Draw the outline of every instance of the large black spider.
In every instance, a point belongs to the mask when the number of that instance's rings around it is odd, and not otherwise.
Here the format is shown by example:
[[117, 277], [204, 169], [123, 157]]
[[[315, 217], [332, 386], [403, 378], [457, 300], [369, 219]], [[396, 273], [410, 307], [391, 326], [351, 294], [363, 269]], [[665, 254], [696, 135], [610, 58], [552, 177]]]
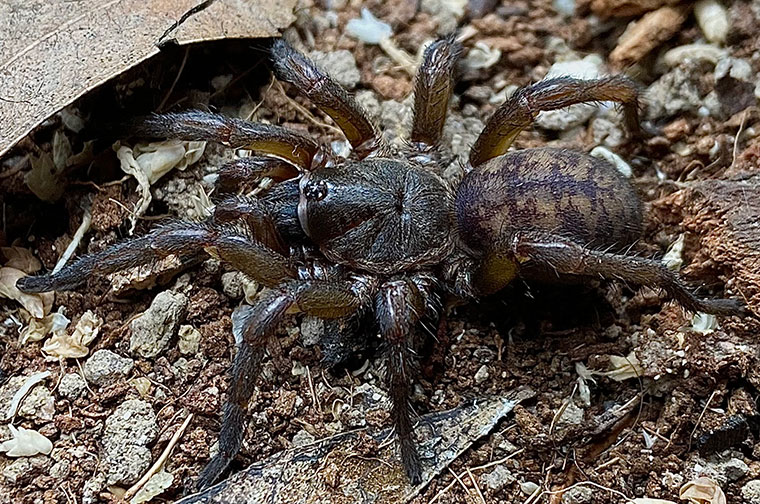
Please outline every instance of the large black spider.
[[401, 460], [412, 483], [422, 478], [408, 401], [415, 372], [415, 335], [423, 318], [437, 316], [443, 294], [466, 301], [499, 291], [517, 277], [553, 281], [575, 277], [602, 277], [660, 288], [687, 309], [723, 315], [742, 314], [744, 305], [736, 300], [696, 298], [675, 274], [655, 261], [609, 251], [623, 250], [641, 236], [642, 204], [625, 178], [606, 162], [576, 151], [544, 148], [506, 152], [517, 134], [532, 123], [538, 112], [585, 102], [612, 101], [622, 103], [628, 128], [638, 132], [638, 94], [636, 86], [622, 75], [588, 81], [561, 76], [518, 89], [493, 115], [471, 149], [466, 175], [457, 186], [440, 176], [445, 164], [441, 136], [453, 85], [453, 71], [462, 47], [451, 37], [439, 39], [427, 48], [416, 79], [413, 123], [410, 141], [402, 151], [391, 150], [353, 97], [308, 59], [281, 39], [273, 44], [271, 55], [276, 77], [293, 85], [336, 122], [354, 149], [348, 159], [334, 157], [309, 136], [280, 127], [248, 122], [211, 113], [192, 111], [151, 116], [137, 126], [137, 135], [211, 141], [255, 151], [259, 156], [239, 159], [219, 169], [218, 191], [231, 192], [240, 184], [269, 177], [278, 183], [258, 197], [227, 197], [216, 206], [213, 217], [206, 223], [177, 222], [79, 259], [56, 273], [20, 279], [17, 287], [25, 292], [75, 289], [93, 274], [105, 274], [175, 254], [182, 257], [204, 250], [268, 287], [253, 304], [235, 312], [243, 337], [237, 348], [217, 453], [202, 472], [198, 487], [212, 485], [241, 447], [246, 407], [254, 389], [266, 341], [287, 313], [295, 311], [343, 323], [363, 313], [372, 313], [389, 352], [389, 384], [393, 421], [400, 444]]

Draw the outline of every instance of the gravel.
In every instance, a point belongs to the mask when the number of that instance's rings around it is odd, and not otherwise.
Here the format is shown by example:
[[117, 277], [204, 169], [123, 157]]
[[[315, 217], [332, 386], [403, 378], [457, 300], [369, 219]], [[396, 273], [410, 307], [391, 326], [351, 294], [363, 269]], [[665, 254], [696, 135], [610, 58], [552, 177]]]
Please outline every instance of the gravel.
[[744, 499], [746, 504], [760, 504], [760, 480], [754, 479], [756, 480], [751, 480], [742, 486], [741, 490], [741, 494]]
[[200, 348], [201, 334], [197, 329], [190, 325], [183, 325], [179, 327], [178, 336], [178, 347], [181, 354], [188, 355], [193, 355], [197, 354]]
[[108, 485], [122, 484], [130, 485], [136, 482], [145, 472], [149, 468], [151, 461], [151, 453], [147, 445], [156, 439], [158, 432], [158, 427], [155, 414], [150, 403], [136, 399], [124, 401], [106, 420], [102, 440], [102, 454], [101, 458], [105, 468]]
[[79, 373], [71, 372], [72, 373], [67, 373], [62, 377], [57, 390], [61, 396], [69, 400], [73, 400], [81, 396], [86, 391], [86, 382]]
[[481, 484], [493, 491], [498, 491], [510, 484], [515, 482], [516, 478], [506, 466], [502, 465], [498, 465], [490, 472], [482, 475], [480, 479]]
[[185, 316], [189, 299], [185, 295], [171, 291], [164, 291], [156, 296], [148, 310], [131, 322], [130, 352], [144, 358], [153, 358], [167, 349], [171, 338], [177, 333], [179, 325]]
[[83, 368], [85, 377], [88, 382], [98, 386], [106, 386], [125, 378], [131, 371], [134, 365], [134, 361], [129, 358], [123, 357], [109, 350], [102, 349], [97, 351], [90, 357], [86, 361]]
[[338, 50], [333, 52], [311, 51], [309, 55], [319, 68], [323, 70], [339, 83], [348, 89], [354, 89], [360, 82], [361, 76], [354, 57], [350, 51], [346, 50]]

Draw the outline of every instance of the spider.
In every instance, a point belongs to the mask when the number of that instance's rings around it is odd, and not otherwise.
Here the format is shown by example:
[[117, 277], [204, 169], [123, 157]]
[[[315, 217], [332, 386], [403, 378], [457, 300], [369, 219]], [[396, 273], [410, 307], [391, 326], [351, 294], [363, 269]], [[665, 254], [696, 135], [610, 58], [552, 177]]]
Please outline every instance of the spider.
[[561, 76], [520, 88], [496, 110], [471, 148], [464, 176], [458, 184], [441, 177], [448, 157], [440, 140], [454, 82], [454, 69], [463, 47], [451, 36], [433, 42], [425, 51], [416, 77], [412, 131], [404, 148], [392, 149], [350, 94], [283, 39], [273, 42], [271, 58], [276, 77], [292, 85], [335, 121], [353, 148], [349, 158], [335, 157], [310, 136], [278, 126], [249, 122], [199, 110], [149, 116], [136, 126], [138, 136], [214, 141], [231, 147], [251, 149], [257, 156], [238, 159], [219, 168], [217, 186], [220, 193], [227, 193], [268, 176], [277, 183], [256, 197], [227, 196], [219, 201], [207, 223], [174, 222], [74, 262], [55, 273], [19, 279], [18, 288], [27, 293], [77, 288], [91, 277], [154, 261], [172, 254], [183, 257], [205, 251], [267, 287], [253, 305], [243, 305], [232, 316], [242, 335], [235, 356], [219, 440], [219, 449], [199, 476], [198, 487], [205, 488], [215, 482], [241, 448], [246, 410], [258, 376], [267, 340], [288, 313], [300, 312], [352, 328], [349, 322], [366, 313], [374, 319], [388, 355], [388, 384], [392, 405], [391, 417], [398, 438], [402, 464], [412, 484], [421, 481], [421, 462], [416, 448], [409, 399], [417, 365], [416, 344], [422, 323], [439, 317], [443, 297], [465, 303], [499, 291], [515, 279], [550, 281], [596, 277], [658, 287], [688, 310], [723, 315], [744, 314], [740, 300], [700, 299], [691, 293], [677, 275], [655, 261], [611, 250], [626, 250], [642, 233], [642, 204], [629, 183], [611, 164], [577, 151], [544, 147], [506, 152], [519, 132], [531, 124], [539, 112], [579, 103], [609, 101], [621, 103], [627, 127], [638, 132], [638, 93], [636, 85], [623, 75], [585, 81]]

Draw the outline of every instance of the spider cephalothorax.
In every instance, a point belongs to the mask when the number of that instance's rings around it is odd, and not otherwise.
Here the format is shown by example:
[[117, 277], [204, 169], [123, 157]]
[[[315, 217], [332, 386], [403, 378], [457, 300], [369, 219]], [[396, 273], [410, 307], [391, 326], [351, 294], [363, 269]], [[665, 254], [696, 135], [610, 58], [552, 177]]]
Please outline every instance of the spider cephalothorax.
[[217, 203], [213, 217], [204, 224], [177, 222], [72, 263], [54, 274], [20, 279], [17, 287], [26, 292], [73, 289], [92, 276], [154, 261], [171, 254], [182, 258], [208, 252], [267, 287], [253, 305], [238, 308], [232, 318], [242, 337], [236, 352], [218, 451], [199, 478], [199, 487], [213, 483], [240, 449], [246, 408], [254, 387], [265, 345], [286, 313], [297, 311], [336, 322], [340, 328], [353, 328], [352, 319], [372, 313], [388, 354], [388, 382], [403, 465], [412, 482], [420, 481], [421, 470], [408, 403], [415, 365], [415, 336], [423, 319], [437, 316], [442, 295], [465, 301], [500, 290], [516, 277], [545, 280], [593, 276], [658, 287], [689, 309], [724, 315], [741, 314], [744, 305], [728, 299], [702, 300], [691, 294], [676, 275], [652, 260], [610, 252], [624, 249], [640, 237], [642, 217], [641, 204], [628, 182], [609, 164], [576, 151], [545, 148], [506, 152], [518, 132], [531, 124], [538, 112], [584, 102], [611, 101], [622, 103], [628, 127], [637, 132], [637, 87], [625, 77], [585, 80], [560, 77], [520, 88], [495, 112], [473, 146], [464, 178], [456, 187], [441, 177], [445, 157], [441, 137], [460, 46], [452, 37], [438, 40], [426, 49], [416, 81], [413, 127], [406, 150], [392, 152], [360, 107], [344, 89], [283, 40], [273, 43], [272, 60], [276, 76], [294, 86], [337, 123], [354, 149], [348, 159], [333, 158], [309, 136], [277, 126], [259, 124], [198, 111], [150, 116], [138, 125], [136, 135], [215, 141], [234, 147], [251, 149], [257, 156], [237, 160], [219, 169], [218, 192], [231, 193], [239, 186], [268, 177], [278, 183], [257, 197], [231, 196]]

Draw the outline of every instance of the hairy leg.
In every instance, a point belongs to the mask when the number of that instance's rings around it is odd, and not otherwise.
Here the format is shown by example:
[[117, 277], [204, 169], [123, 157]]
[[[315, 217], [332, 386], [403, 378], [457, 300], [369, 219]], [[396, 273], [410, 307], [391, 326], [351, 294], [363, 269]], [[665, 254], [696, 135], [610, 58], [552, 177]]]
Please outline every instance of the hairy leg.
[[235, 268], [266, 286], [275, 287], [285, 280], [295, 278], [297, 273], [286, 257], [267, 247], [248, 234], [236, 228], [184, 222], [178, 222], [157, 228], [145, 236], [127, 240], [98, 253], [87, 255], [67, 265], [56, 273], [18, 279], [17, 287], [24, 292], [41, 292], [57, 290], [71, 290], [81, 285], [92, 275], [103, 275], [131, 267], [154, 262], [172, 254], [186, 256], [190, 251], [197, 252], [204, 250], [225, 260]]
[[218, 114], [194, 110], [176, 113], [158, 114], [145, 117], [135, 122], [131, 129], [133, 135], [155, 138], [173, 138], [191, 141], [208, 141], [217, 142], [235, 148], [243, 148], [266, 154], [273, 155], [287, 160], [303, 169], [309, 169], [313, 162], [321, 162], [323, 154], [318, 143], [309, 136], [283, 127], [252, 122], [228, 117]]
[[414, 117], [411, 135], [411, 141], [414, 148], [422, 154], [435, 148], [440, 142], [450, 100], [454, 88], [453, 73], [457, 62], [462, 52], [462, 47], [452, 35], [435, 41], [424, 51], [423, 60], [416, 75], [415, 90]]
[[290, 309], [296, 308], [310, 315], [326, 318], [346, 317], [358, 310], [369, 299], [373, 285], [369, 279], [359, 277], [353, 281], [327, 281], [313, 280], [288, 282], [277, 288], [266, 291], [258, 298], [255, 304], [238, 308], [233, 315], [233, 331], [240, 342], [234, 360], [229, 395], [224, 407], [223, 421], [219, 439], [219, 450], [200, 474], [197, 486], [202, 489], [213, 484], [240, 450], [245, 432], [244, 416], [254, 389], [256, 379], [260, 373], [260, 366], [268, 338], [272, 336], [277, 326]]
[[288, 249], [279, 231], [274, 216], [257, 198], [233, 196], [224, 199], [215, 205], [213, 218], [214, 224], [231, 224], [243, 222], [247, 225], [248, 230], [253, 238], [267, 247], [284, 255], [288, 254]]
[[316, 66], [311, 60], [296, 50], [281, 38], [272, 45], [271, 57], [276, 77], [295, 86], [301, 93], [332, 118], [344, 133], [359, 158], [363, 158], [382, 147], [380, 136], [362, 108], [344, 88]]
[[490, 159], [504, 154], [520, 131], [532, 124], [540, 111], [560, 109], [578, 103], [613, 101], [623, 104], [626, 125], [634, 134], [640, 131], [638, 114], [639, 104], [639, 92], [636, 84], [625, 76], [614, 76], [600, 79], [586, 80], [564, 77], [547, 79], [519, 89], [499, 107], [486, 124], [484, 129], [474, 144], [469, 157], [470, 165], [475, 167]]
[[216, 189], [222, 193], [229, 193], [238, 192], [241, 188], [251, 190], [262, 178], [269, 177], [278, 182], [296, 177], [300, 174], [295, 166], [283, 160], [275, 158], [254, 156], [236, 159], [223, 165], [217, 172]]
[[670, 298], [675, 300], [688, 310], [727, 316], [744, 314], [746, 309], [741, 301], [733, 299], [700, 299], [690, 292], [676, 273], [672, 272], [656, 261], [633, 256], [622, 255], [588, 249], [564, 238], [542, 233], [526, 233], [515, 235], [510, 246], [511, 251], [518, 260], [525, 263], [530, 262], [554, 271], [559, 276], [564, 274], [571, 275], [595, 276], [607, 279], [615, 279], [664, 290]]
[[409, 402], [411, 392], [412, 380], [417, 372], [417, 364], [413, 344], [414, 334], [421, 319], [431, 308], [430, 301], [434, 296], [434, 280], [419, 275], [415, 280], [408, 278], [388, 281], [381, 285], [375, 301], [376, 315], [382, 337], [389, 347], [389, 389], [391, 397], [393, 422], [399, 439], [402, 463], [412, 484], [420, 483], [422, 475], [420, 461], [413, 435], [413, 427]]

